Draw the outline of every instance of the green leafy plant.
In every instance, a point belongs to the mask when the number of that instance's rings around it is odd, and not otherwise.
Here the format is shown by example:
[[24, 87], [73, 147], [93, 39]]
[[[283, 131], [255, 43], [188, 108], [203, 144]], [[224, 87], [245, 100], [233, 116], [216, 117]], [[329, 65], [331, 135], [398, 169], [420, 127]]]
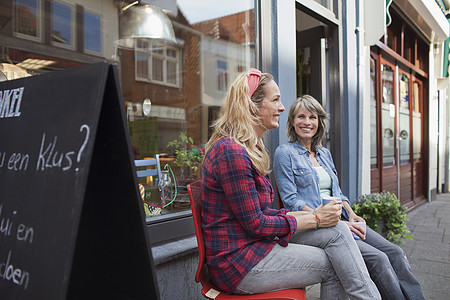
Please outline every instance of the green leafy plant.
[[167, 148], [173, 148], [175, 151], [175, 164], [180, 167], [183, 168], [187, 167], [191, 173], [195, 173], [199, 169], [203, 159], [204, 153], [204, 149], [199, 147], [195, 147], [193, 139], [182, 132], [180, 132], [179, 139], [173, 140], [167, 144]]
[[[407, 208], [402, 206], [396, 195], [387, 191], [380, 193], [374, 193], [360, 196], [356, 204], [353, 204], [352, 208], [356, 214], [365, 219], [368, 226], [382, 235], [388, 240], [392, 242], [400, 245], [403, 243], [403, 239], [412, 239], [413, 236], [405, 223], [409, 220], [404, 212]], [[379, 225], [384, 223], [384, 227]]]

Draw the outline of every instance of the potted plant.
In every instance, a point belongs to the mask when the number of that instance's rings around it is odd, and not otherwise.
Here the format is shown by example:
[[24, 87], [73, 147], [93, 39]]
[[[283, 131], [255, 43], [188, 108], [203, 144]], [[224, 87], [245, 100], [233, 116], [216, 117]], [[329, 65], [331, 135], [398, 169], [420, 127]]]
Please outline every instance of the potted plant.
[[172, 141], [167, 144], [167, 148], [171, 148], [174, 149], [175, 159], [174, 163], [181, 169], [180, 181], [187, 183], [187, 184], [200, 178], [200, 169], [202, 162], [204, 154], [204, 148], [195, 146], [193, 139], [182, 132], [180, 132], [179, 138]]
[[404, 212], [407, 208], [402, 206], [396, 195], [385, 190], [384, 192], [361, 195], [357, 201], [352, 207], [355, 213], [365, 219], [368, 226], [382, 235], [388, 240], [399, 245], [403, 243], [403, 239], [412, 239], [413, 236], [405, 222], [409, 220]]

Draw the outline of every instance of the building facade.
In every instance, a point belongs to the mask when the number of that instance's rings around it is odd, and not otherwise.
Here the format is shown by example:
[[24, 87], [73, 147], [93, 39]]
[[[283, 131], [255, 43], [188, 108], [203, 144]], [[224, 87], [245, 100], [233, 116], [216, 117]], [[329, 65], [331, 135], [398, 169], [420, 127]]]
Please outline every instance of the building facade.
[[[367, 1], [326, 0], [247, 0], [227, 3], [228, 8], [220, 6], [223, 1], [206, 1], [200, 8], [188, 0], [146, 1], [160, 8], [168, 15], [174, 30], [176, 43], [158, 39], [137, 39], [132, 47], [119, 47], [120, 20], [129, 1], [101, 0], [96, 1], [34, 0], [1, 0], [0, 5], [0, 61], [3, 73], [10, 79], [20, 76], [36, 75], [103, 61], [116, 65], [119, 71], [125, 107], [135, 159], [160, 157], [163, 185], [156, 186], [150, 179], [141, 182], [145, 187], [146, 221], [157, 271], [157, 277], [162, 299], [201, 299], [198, 286], [193, 280], [197, 263], [196, 244], [185, 185], [200, 178], [200, 166], [204, 145], [211, 134], [210, 126], [216, 119], [228, 86], [237, 74], [253, 67], [272, 73], [280, 88], [283, 104], [287, 109], [299, 95], [310, 94], [320, 101], [331, 117], [324, 145], [331, 150], [338, 171], [342, 190], [353, 202], [362, 194], [387, 190], [396, 194], [403, 205], [412, 209], [427, 201], [432, 201], [437, 193], [449, 191], [449, 110], [448, 49], [449, 25], [445, 13], [450, 7], [448, 1], [419, 0]], [[269, 153], [273, 154], [277, 146], [287, 142], [286, 129], [287, 113], [280, 116], [280, 127], [263, 137]], [[17, 66], [23, 73], [10, 71]]]

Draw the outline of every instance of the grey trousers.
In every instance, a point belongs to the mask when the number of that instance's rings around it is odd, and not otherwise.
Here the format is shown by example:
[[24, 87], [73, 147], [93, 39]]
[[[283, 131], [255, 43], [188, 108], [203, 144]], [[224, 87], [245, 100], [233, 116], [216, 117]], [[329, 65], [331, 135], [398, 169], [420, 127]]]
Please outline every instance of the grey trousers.
[[371, 277], [377, 286], [381, 294], [383, 299], [392, 299], [396, 300], [409, 299], [424, 299], [423, 293], [420, 284], [411, 272], [410, 266], [406, 256], [402, 249], [398, 246], [393, 244], [371, 229], [367, 227], [366, 234], [366, 239], [356, 241], [359, 247]]
[[382, 299], [374, 283], [371, 279], [357, 245], [345, 223], [339, 222], [335, 227], [301, 231], [297, 232], [292, 238], [288, 246], [284, 247], [278, 245], [245, 276], [234, 292], [238, 294], [252, 294], [290, 288], [301, 288], [321, 282], [321, 299]]

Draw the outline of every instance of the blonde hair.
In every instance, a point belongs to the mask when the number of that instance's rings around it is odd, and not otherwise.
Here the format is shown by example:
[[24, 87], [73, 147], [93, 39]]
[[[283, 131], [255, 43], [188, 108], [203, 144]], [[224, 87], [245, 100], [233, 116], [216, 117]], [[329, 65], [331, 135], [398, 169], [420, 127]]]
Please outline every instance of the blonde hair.
[[294, 126], [294, 122], [298, 109], [301, 108], [317, 115], [319, 123], [317, 133], [312, 137], [311, 150], [315, 151], [316, 147], [322, 147], [322, 141], [324, 136], [327, 129], [327, 123], [329, 116], [324, 109], [320, 103], [313, 97], [309, 95], [304, 95], [300, 97], [290, 106], [287, 124], [287, 133], [289, 142], [295, 142], [298, 138]]
[[250, 98], [249, 94], [247, 73], [243, 73], [238, 76], [231, 85], [226, 95], [224, 104], [221, 108], [219, 117], [212, 126], [214, 129], [212, 136], [206, 144], [206, 157], [210, 150], [217, 141], [222, 138], [230, 138], [242, 146], [247, 152], [252, 162], [256, 168], [261, 174], [266, 175], [270, 172], [270, 159], [262, 140], [254, 130], [254, 126], [262, 125], [258, 117], [260, 105], [265, 96], [265, 87], [269, 82], [274, 80], [271, 74], [266, 73], [262, 73], [258, 82], [258, 86]]

